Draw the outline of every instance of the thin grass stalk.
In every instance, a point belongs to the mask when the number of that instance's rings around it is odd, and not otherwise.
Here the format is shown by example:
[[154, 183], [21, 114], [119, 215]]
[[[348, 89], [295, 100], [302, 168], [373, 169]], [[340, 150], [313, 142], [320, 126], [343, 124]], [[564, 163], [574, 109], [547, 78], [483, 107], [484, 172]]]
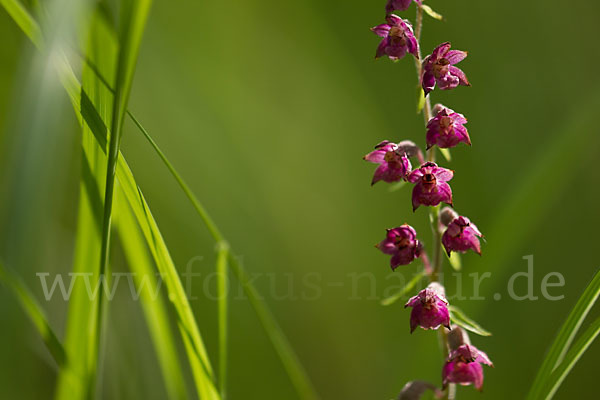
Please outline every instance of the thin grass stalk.
[[[265, 330], [296, 387], [301, 400], [319, 399], [306, 373], [292, 349], [291, 346], [278, 326], [264, 301], [258, 294], [251, 281], [246, 279], [244, 287], [246, 291], [255, 293], [253, 305]], [[132, 120], [147, 138], [180, 185], [207, 227], [214, 239], [218, 242], [222, 241], [222, 236], [214, 223], [204, 208], [171, 164], [138, 121], [134, 118], [133, 114], [127, 111]], [[90, 122], [80, 114], [79, 106], [81, 97], [79, 83], [66, 59], [59, 71], [61, 81], [65, 87], [77, 112], [77, 117], [81, 124]], [[190, 323], [189, 318], [183, 318], [179, 324], [188, 352], [198, 354], [201, 358], [205, 358], [205, 351], [194, 320], [192, 329], [184, 326], [186, 322]], [[152, 239], [148, 238], [148, 234], [158, 229], [151, 215], [147, 221], [136, 212], [136, 217], [140, 223], [148, 224], [144, 233], [150, 246], [156, 245]], [[235, 275], [240, 279], [242, 275], [247, 277], [246, 272], [231, 253], [229, 253], [229, 260]], [[117, 178], [121, 181], [134, 180], [131, 172], [126, 165], [120, 173], [119, 169], [126, 163], [124, 162], [118, 163]], [[202, 363], [193, 362], [193, 368], [197, 371], [211, 371], [207, 359]], [[131, 193], [127, 193], [128, 200], [134, 209], [138, 206]], [[138, 200], [145, 210], [148, 205], [141, 195]], [[159, 264], [163, 264], [163, 259], [154, 253], [155, 258]], [[180, 286], [181, 282], [177, 281], [175, 287], [170, 287], [169, 291]], [[165, 246], [159, 234], [158, 245]], [[32, 41], [32, 35], [30, 31], [24, 31]], [[172, 299], [181, 298], [174, 293]], [[11, 2], [18, 2], [15, 0], [1, 0]], [[189, 305], [183, 307], [183, 311], [188, 309]], [[110, 89], [105, 79], [103, 83]], [[182, 310], [176, 306], [178, 313]], [[100, 140], [97, 134], [95, 139]], [[184, 311], [183, 316], [188, 313]]]
[[220, 241], [217, 245], [217, 258], [216, 267], [218, 294], [218, 321], [219, 343], [219, 390], [222, 400], [226, 399], [228, 344], [228, 289], [228, 265], [229, 247], [227, 243]]
[[4, 283], [13, 293], [25, 312], [33, 323], [41, 337], [48, 350], [59, 367], [61, 367], [65, 364], [66, 354], [63, 346], [49, 323], [44, 311], [35, 298], [27, 288], [18, 275], [5, 266], [0, 259], [0, 281]]
[[[135, 216], [143, 231], [146, 241], [150, 247], [154, 258], [161, 273], [167, 277], [166, 281], [170, 298], [178, 315], [180, 332], [185, 342], [189, 344], [186, 348], [194, 373], [194, 379], [197, 387], [210, 394], [217, 393], [210, 398], [218, 398], [218, 393], [213, 388], [212, 371], [200, 333], [186, 298], [180, 281], [161, 234], [136, 183], [132, 173], [123, 158], [117, 165], [117, 178], [124, 186], [127, 199], [134, 210]], [[91, 149], [106, 151], [105, 146], [106, 138], [109, 134], [104, 122], [84, 111], [84, 105], [96, 116], [100, 115], [93, 104], [83, 102], [86, 98], [85, 94], [66, 57], [62, 54], [54, 64], [59, 78], [67, 93], [75, 110], [78, 122], [84, 126], [84, 132], [83, 143]], [[64, 371], [64, 380], [62, 370], [57, 392], [57, 399], [67, 399], [74, 388], [79, 388], [84, 378], [81, 371], [85, 371], [88, 361], [85, 356], [80, 358], [78, 367]], [[37, 26], [37, 22], [26, 12], [29, 24], [20, 24], [20, 28], [26, 27]], [[91, 216], [86, 221], [94, 221], [92, 208], [82, 211], [84, 216]], [[34, 34], [31, 30], [23, 31], [31, 41], [35, 39]], [[3, 0], [6, 2], [19, 4], [18, 0]], [[85, 310], [75, 307], [78, 315]], [[80, 256], [85, 253], [83, 245]]]
[[[124, 7], [124, 13], [125, 27], [120, 39], [120, 47], [117, 59], [115, 92], [109, 141], [109, 150], [107, 163], [102, 228], [102, 236], [99, 271], [98, 276], [102, 285], [102, 279], [108, 275], [110, 249], [111, 223], [114, 195], [115, 179], [122, 135], [122, 129], [133, 77], [141, 37], [141, 33], [137, 35], [138, 31], [143, 31], [150, 3], [145, 1], [134, 2], [130, 7]], [[100, 290], [95, 312], [96, 316], [95, 328], [97, 333], [92, 339], [91, 349], [92, 359], [98, 362], [99, 345], [102, 335], [103, 301], [102, 290]], [[96, 379], [96, 372], [93, 366], [90, 375], [90, 383], [88, 387], [88, 398], [94, 398]]]

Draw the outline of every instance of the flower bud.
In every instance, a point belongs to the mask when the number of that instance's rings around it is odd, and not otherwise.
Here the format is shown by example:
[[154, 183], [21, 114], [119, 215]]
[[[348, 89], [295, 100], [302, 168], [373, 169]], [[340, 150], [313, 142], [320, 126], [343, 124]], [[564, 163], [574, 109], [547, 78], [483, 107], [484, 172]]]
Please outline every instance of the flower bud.
[[409, 225], [405, 224], [401, 226], [393, 229], [389, 229], [388, 228], [386, 238], [375, 246], [385, 254], [392, 255], [390, 263], [392, 270], [394, 270], [400, 265], [406, 265], [411, 263], [415, 258], [420, 257], [422, 245], [417, 239], [416, 231]]
[[444, 207], [440, 212], [439, 217], [441, 224], [446, 227], [455, 219], [459, 216], [458, 215], [451, 207]]
[[[388, 0], [387, 4], [386, 5], [386, 12], [389, 14], [397, 10], [399, 11], [403, 11], [409, 8], [410, 4], [414, 1], [412, 0]], [[413, 0], [420, 5], [422, 4], [422, 0]]]

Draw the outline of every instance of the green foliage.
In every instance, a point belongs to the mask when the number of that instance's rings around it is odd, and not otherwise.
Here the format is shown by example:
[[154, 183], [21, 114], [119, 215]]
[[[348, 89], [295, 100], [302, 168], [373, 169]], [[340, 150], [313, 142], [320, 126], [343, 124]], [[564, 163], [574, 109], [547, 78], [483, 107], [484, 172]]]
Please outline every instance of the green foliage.
[[457, 325], [469, 331], [482, 336], [490, 336], [493, 334], [483, 328], [475, 321], [467, 316], [462, 310], [455, 306], [451, 305], [448, 308], [450, 312], [450, 317], [452, 322]]
[[403, 287], [399, 291], [392, 295], [382, 300], [381, 303], [384, 307], [392, 304], [403, 297], [407, 294], [411, 292], [418, 283], [428, 274], [423, 270], [413, 276], [413, 278]]
[[600, 295], [600, 271], [598, 271], [577, 302], [572, 311], [562, 326], [555, 340], [551, 346], [537, 374], [527, 398], [529, 400], [551, 399], [558, 388], [572, 368], [600, 332], [600, 320], [595, 321], [575, 345], [571, 345], [590, 310]]
[[[219, 292], [224, 295], [227, 259], [240, 281], [302, 399], [317, 399], [314, 390], [287, 340], [250, 281], [238, 260], [230, 252], [215, 224], [143, 127], [126, 108], [144, 24], [148, 12], [149, 2], [135, 2], [122, 12], [126, 22], [118, 37], [118, 44], [114, 45], [104, 21], [98, 23], [91, 36], [90, 50], [85, 56], [89, 80], [80, 85], [66, 57], [59, 57], [55, 66], [61, 80], [71, 99], [83, 128], [83, 166], [77, 240], [74, 272], [86, 272], [98, 253], [102, 255], [97, 277], [107, 271], [113, 198], [113, 190], [118, 180], [120, 197], [126, 199], [129, 207], [122, 203], [117, 205], [120, 221], [118, 225], [126, 255], [141, 287], [144, 278], [150, 279], [150, 267], [140, 236], [132, 225], [134, 216], [166, 286], [169, 298], [177, 314], [177, 322], [188, 356], [199, 398], [217, 400], [221, 398], [215, 386], [212, 369], [201, 335], [166, 245], [144, 198], [119, 150], [121, 131], [124, 114], [128, 114], [154, 147], [179, 183], [218, 244], [217, 268], [220, 273]], [[61, 372], [56, 394], [57, 399], [93, 397], [99, 341], [102, 328], [102, 302], [97, 299], [87, 300], [83, 286], [75, 284], [70, 307], [66, 341], [68, 354], [77, 354]], [[140, 289], [142, 303], [157, 350], [170, 398], [185, 398], [185, 392], [177, 364], [174, 345], [166, 324], [167, 318], [162, 302], [151, 299], [151, 293]], [[219, 341], [221, 392], [225, 390], [227, 331], [227, 299], [223, 295], [219, 305]], [[19, 25], [32, 41], [36, 42], [39, 29], [34, 20], [17, 1], [4, 0], [3, 4], [15, 19], [19, 17]], [[111, 62], [118, 47], [115, 90], [111, 89], [100, 70], [111, 71]], [[105, 184], [102, 188], [101, 167], [107, 165]], [[105, 193], [104, 207], [100, 196], [103, 189]], [[110, 132], [105, 121], [111, 121]], [[107, 52], [99, 57], [94, 52]], [[151, 280], [147, 288], [154, 287]]]
[[13, 272], [5, 267], [1, 260], [0, 263], [0, 282], [4, 283], [13, 293], [25, 312], [34, 324], [50, 353], [60, 368], [65, 364], [65, 350], [51, 327], [42, 308], [18, 276]]
[[437, 20], [442, 21], [444, 20], [444, 17], [440, 14], [435, 11], [429, 6], [425, 4], [424, 4], [420, 6], [425, 12], [428, 15], [433, 18]]

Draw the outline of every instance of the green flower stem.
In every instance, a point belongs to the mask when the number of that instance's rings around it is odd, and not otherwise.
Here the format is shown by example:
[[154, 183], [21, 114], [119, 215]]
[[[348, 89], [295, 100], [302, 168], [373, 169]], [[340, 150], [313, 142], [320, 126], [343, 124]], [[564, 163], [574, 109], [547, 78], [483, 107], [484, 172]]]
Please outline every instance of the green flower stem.
[[[431, 208], [430, 220], [433, 236], [433, 248], [432, 271], [429, 277], [431, 282], [437, 282], [442, 269], [441, 234], [438, 228], [439, 224], [439, 206]], [[415, 36], [419, 45], [418, 56], [415, 60], [418, 82], [420, 84], [422, 69], [421, 38], [423, 22], [423, 7], [417, 6], [416, 22], [415, 27]], [[445, 329], [443, 327], [437, 330], [444, 362], [448, 355], [448, 341]], [[424, 104], [423, 111], [425, 126], [432, 117], [432, 110], [430, 97], [426, 96]], [[455, 400], [455, 384], [450, 384], [444, 394], [444, 399], [449, 400]], [[430, 148], [427, 152], [427, 160], [435, 163], [435, 152], [434, 148]]]
[[[422, 64], [423, 58], [421, 52], [421, 35], [423, 23], [423, 10], [421, 6], [417, 6], [417, 10], [415, 30], [415, 37], [418, 43], [419, 43], [417, 56], [415, 59], [415, 63], [417, 74], [418, 82], [419, 87], [422, 73]], [[432, 116], [432, 111], [431, 102], [429, 96], [427, 96], [424, 101], [423, 114], [425, 123], [426, 125]], [[431, 149], [427, 150], [427, 161], [435, 161], [435, 152], [432, 147]], [[424, 95], [422, 91], [421, 89], [421, 95]]]

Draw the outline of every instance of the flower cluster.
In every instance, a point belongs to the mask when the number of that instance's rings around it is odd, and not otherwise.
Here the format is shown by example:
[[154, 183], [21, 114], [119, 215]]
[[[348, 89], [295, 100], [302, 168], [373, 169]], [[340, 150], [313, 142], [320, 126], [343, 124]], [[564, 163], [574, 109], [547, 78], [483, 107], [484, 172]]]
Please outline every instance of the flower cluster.
[[[445, 289], [438, 281], [442, 263], [439, 256], [442, 246], [450, 258], [452, 252], [464, 253], [469, 250], [481, 255], [481, 231], [466, 217], [454, 212], [453, 193], [449, 183], [454, 178], [454, 171], [435, 164], [435, 148], [450, 149], [464, 143], [471, 146], [471, 139], [465, 125], [467, 121], [466, 117], [441, 104], [431, 108], [429, 95], [436, 87], [440, 90], [450, 90], [470, 84], [464, 72], [456, 66], [468, 56], [466, 51], [452, 49], [449, 42], [440, 43], [427, 57], [422, 58], [419, 43], [424, 6], [421, 0], [415, 0], [417, 11], [417, 23], [415, 31], [410, 21], [392, 13], [407, 10], [414, 0], [387, 0], [385, 22], [370, 29], [381, 39], [376, 51], [376, 58], [387, 57], [395, 62], [410, 54], [416, 61], [418, 76], [424, 102], [426, 158], [414, 142], [406, 140], [398, 142], [387, 140], [382, 141], [363, 159], [377, 165], [371, 183], [384, 182], [407, 182], [412, 184], [412, 208], [414, 213], [421, 206], [430, 207], [434, 240], [432, 246], [434, 265], [430, 264], [426, 250], [413, 227], [406, 224], [387, 230], [386, 237], [375, 246], [383, 253], [389, 256], [392, 270], [420, 259], [431, 284], [408, 300], [404, 307], [411, 307], [410, 322], [410, 333], [414, 332], [418, 326], [425, 330], [448, 329], [450, 334], [444, 336], [448, 355], [442, 370], [442, 389], [423, 381], [409, 382], [402, 391], [400, 398], [417, 399], [427, 390], [433, 390], [437, 395], [451, 384], [473, 385], [480, 391], [483, 384], [483, 365], [493, 365], [486, 354], [471, 345], [466, 334], [457, 326], [451, 324], [452, 310], [445, 296]], [[442, 202], [449, 206], [439, 209]]]

